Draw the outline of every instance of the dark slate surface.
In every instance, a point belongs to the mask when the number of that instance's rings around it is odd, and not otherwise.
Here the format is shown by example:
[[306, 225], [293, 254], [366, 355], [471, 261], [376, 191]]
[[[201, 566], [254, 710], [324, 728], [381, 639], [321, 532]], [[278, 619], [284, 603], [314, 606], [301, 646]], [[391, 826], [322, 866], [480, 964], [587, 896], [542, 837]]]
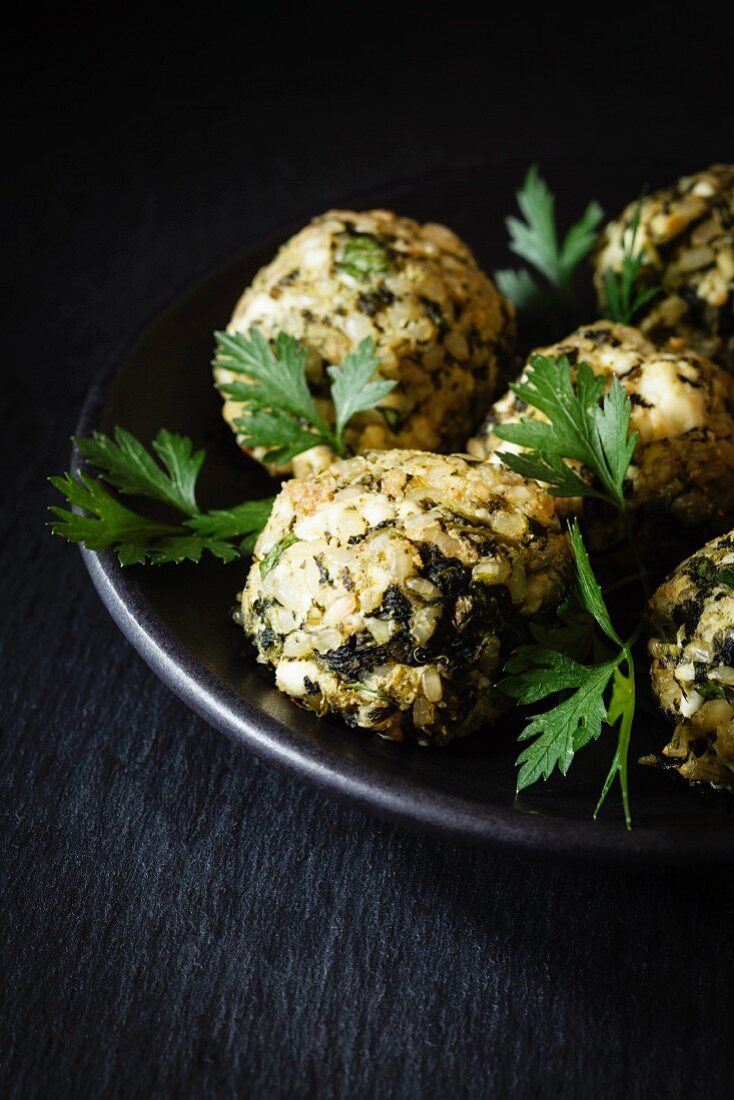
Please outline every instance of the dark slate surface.
[[731, 1075], [733, 887], [729, 877], [643, 874], [537, 863], [468, 850], [377, 823], [268, 769], [206, 727], [164, 689], [119, 636], [92, 591], [78, 554], [45, 535], [43, 508], [53, 497], [42, 476], [65, 468], [70, 432], [90, 380], [117, 347], [169, 297], [246, 241], [358, 188], [477, 161], [606, 161], [690, 150], [691, 168], [734, 155], [725, 29], [687, 28], [671, 43], [663, 23], [626, 25], [607, 49], [598, 27], [581, 47], [524, 16], [478, 26], [459, 10], [401, 25], [393, 9], [320, 6], [258, 24], [242, 15], [237, 24], [202, 7], [193, 16], [103, 23], [91, 7], [32, 26], [30, 16], [5, 46], [13, 79], [7, 104], [4, 185], [10, 190], [9, 259], [4, 292], [2, 573], [1, 909], [4, 977], [0, 987], [0, 1093], [4, 1096], [639, 1097], [726, 1096]]

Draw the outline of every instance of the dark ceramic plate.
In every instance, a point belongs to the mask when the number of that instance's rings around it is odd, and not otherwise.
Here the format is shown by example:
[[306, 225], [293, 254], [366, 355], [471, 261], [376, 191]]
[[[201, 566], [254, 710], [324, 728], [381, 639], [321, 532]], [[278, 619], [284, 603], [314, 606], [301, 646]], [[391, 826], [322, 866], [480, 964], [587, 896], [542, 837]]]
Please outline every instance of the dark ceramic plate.
[[[160, 678], [204, 719], [257, 754], [365, 810], [410, 826], [539, 855], [668, 864], [731, 861], [734, 856], [734, 821], [730, 796], [688, 786], [675, 775], [632, 764], [631, 786], [634, 828], [627, 833], [613, 792], [599, 822], [590, 818], [612, 751], [610, 735], [580, 754], [567, 779], [556, 777], [515, 799], [516, 724], [512, 721], [439, 751], [389, 743], [333, 720], [320, 720], [297, 708], [274, 689], [270, 675], [255, 664], [240, 632], [227, 617], [247, 571], [244, 563], [121, 569], [112, 555], [84, 552], [85, 562], [104, 603], [125, 635]], [[208, 506], [223, 506], [273, 489], [256, 465], [241, 455], [220, 417], [220, 401], [210, 382], [211, 332], [226, 323], [237, 296], [294, 226], [252, 247], [180, 298], [151, 324], [123, 358], [92, 387], [76, 434], [122, 425], [147, 442], [161, 426], [191, 435], [208, 456], [201, 497]], [[487, 271], [510, 263], [502, 217], [513, 209], [513, 191], [522, 169], [493, 168], [419, 181], [378, 194], [352, 196], [347, 205], [388, 207], [419, 219], [445, 221], [471, 244]], [[546, 171], [560, 199], [560, 217], [577, 214], [590, 196], [597, 196], [612, 214], [644, 184], [660, 186], [689, 165], [612, 165], [592, 172], [569, 168]], [[635, 757], [661, 748], [667, 733], [661, 722], [643, 718], [635, 738]]]

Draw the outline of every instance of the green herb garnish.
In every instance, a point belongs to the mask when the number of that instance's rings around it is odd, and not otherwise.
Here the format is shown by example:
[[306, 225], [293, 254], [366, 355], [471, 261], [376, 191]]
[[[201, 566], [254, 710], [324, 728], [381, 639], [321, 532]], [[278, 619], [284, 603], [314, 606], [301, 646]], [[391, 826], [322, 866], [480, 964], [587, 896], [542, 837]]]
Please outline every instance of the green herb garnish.
[[[205, 550], [225, 562], [252, 551], [254, 541], [270, 515], [273, 499], [246, 502], [230, 509], [201, 511], [195, 497], [196, 482], [205, 458], [204, 451], [194, 451], [190, 439], [161, 429], [151, 446], [159, 461], [130, 433], [117, 427], [113, 439], [95, 431], [92, 437], [73, 441], [87, 463], [101, 471], [99, 480], [82, 472], [49, 479], [69, 503], [85, 514], [54, 506], [50, 509], [57, 518], [51, 524], [52, 532], [72, 542], [84, 543], [88, 550], [99, 551], [114, 548], [122, 565], [177, 563], [187, 560], [198, 562]], [[120, 493], [155, 500], [184, 515], [185, 519], [172, 523], [158, 521], [127, 508], [101, 483], [105, 482]]]
[[283, 553], [291, 546], [300, 540], [292, 531], [274, 545], [265, 557], [260, 561], [259, 565], [261, 576], [265, 577], [279, 561]]
[[[574, 385], [571, 376], [571, 365], [566, 357], [555, 359], [533, 354], [524, 380], [511, 385], [511, 389], [521, 400], [545, 414], [547, 422], [531, 417], [524, 418], [517, 423], [498, 425], [493, 432], [501, 439], [527, 449], [522, 453], [500, 452], [498, 457], [512, 469], [546, 484], [551, 495], [565, 497], [583, 496], [603, 499], [619, 510], [624, 510], [624, 481], [637, 441], [637, 433], [629, 433], [631, 406], [629, 398], [620, 382], [615, 377], [601, 404], [600, 399], [605, 386], [605, 378], [595, 376], [590, 366], [583, 362], [579, 364]], [[594, 478], [593, 482], [585, 480], [565, 463], [566, 459], [581, 461]]]
[[215, 334], [217, 343], [216, 366], [244, 376], [242, 380], [220, 384], [218, 389], [234, 400], [243, 402], [246, 410], [236, 422], [243, 445], [265, 448], [265, 462], [281, 466], [315, 445], [327, 445], [341, 457], [348, 455], [344, 434], [350, 420], [356, 413], [375, 407], [395, 386], [396, 382], [374, 377], [379, 365], [373, 339], [367, 338], [337, 366], [328, 367], [336, 423], [332, 427], [320, 414], [309, 389], [306, 373], [306, 350], [294, 339], [282, 332], [278, 335], [274, 351], [258, 330], [252, 328], [248, 336], [219, 332]]
[[347, 274], [361, 281], [365, 281], [370, 275], [383, 273], [389, 269], [391, 261], [391, 252], [373, 236], [369, 234], [357, 234], [350, 238], [341, 251], [335, 265], [336, 270]]
[[[615, 778], [619, 778], [625, 819], [630, 826], [627, 760], [635, 703], [635, 673], [632, 648], [643, 627], [641, 618], [631, 638], [623, 642], [614, 628], [601, 590], [594, 576], [576, 520], [569, 531], [576, 562], [577, 582], [575, 591], [559, 608], [556, 626], [533, 628], [534, 645], [521, 647], [505, 666], [510, 674], [498, 687], [522, 703], [534, 703], [555, 694], [563, 695], [559, 703], [546, 713], [533, 717], [521, 735], [521, 740], [535, 739], [519, 756], [518, 791], [559, 769], [565, 776], [577, 750], [599, 737], [603, 724], [619, 725], [616, 751], [595, 812], [597, 814]], [[639, 580], [646, 597], [650, 585], [635, 544], [623, 488], [638, 436], [630, 431], [631, 401], [616, 377], [604, 396], [606, 379], [596, 377], [588, 363], [579, 363], [574, 384], [569, 359], [532, 356], [525, 379], [511, 387], [523, 402], [544, 414], [546, 421], [527, 416], [515, 424], [504, 424], [493, 429], [500, 438], [527, 449], [519, 453], [499, 452], [498, 457], [512, 469], [546, 484], [551, 495], [562, 497], [592, 497], [607, 503], [621, 515], [635, 569], [632, 578]], [[579, 663], [593, 640], [594, 631], [616, 650], [607, 660], [591, 665]], [[583, 464], [583, 476], [567, 465], [570, 460]]]
[[619, 323], [630, 324], [649, 302], [662, 291], [658, 286], [639, 290], [637, 286], [645, 261], [645, 251], [641, 248], [636, 251], [636, 245], [640, 222], [644, 195], [638, 200], [631, 222], [623, 236], [623, 255], [621, 271], [618, 273], [611, 269], [605, 271], [603, 279], [605, 306], [604, 315], [611, 320]]
[[397, 382], [373, 377], [380, 363], [375, 353], [375, 346], [371, 338], [365, 338], [356, 350], [347, 356], [341, 366], [328, 366], [327, 372], [331, 381], [331, 394], [335, 409], [335, 430], [338, 454], [346, 454], [344, 432], [350, 420], [356, 413], [376, 407], [382, 399], [394, 389]]
[[499, 689], [522, 704], [532, 704], [557, 694], [564, 696], [553, 708], [532, 718], [520, 735], [520, 741], [535, 739], [518, 757], [517, 792], [542, 779], [547, 779], [556, 768], [565, 776], [571, 766], [575, 753], [600, 736], [604, 724], [619, 725], [615, 753], [594, 813], [596, 817], [615, 779], [619, 779], [626, 824], [631, 825], [628, 783], [628, 754], [635, 703], [634, 661], [631, 649], [634, 639], [623, 643], [613, 626], [600, 588], [594, 576], [577, 522], [570, 526], [570, 535], [576, 561], [578, 594], [590, 618], [617, 650], [614, 656], [599, 664], [583, 665], [561, 651], [538, 644], [519, 648], [506, 664], [505, 669], [510, 674], [497, 685]]
[[512, 216], [504, 220], [510, 235], [510, 249], [541, 273], [546, 282], [540, 285], [526, 270], [502, 270], [495, 272], [495, 280], [500, 291], [520, 308], [532, 313], [547, 311], [560, 304], [565, 312], [573, 303], [573, 277], [578, 265], [594, 247], [603, 211], [597, 201], [590, 202], [580, 220], [570, 228], [561, 242], [556, 224], [554, 196], [535, 166], [531, 166], [516, 197], [524, 221]]

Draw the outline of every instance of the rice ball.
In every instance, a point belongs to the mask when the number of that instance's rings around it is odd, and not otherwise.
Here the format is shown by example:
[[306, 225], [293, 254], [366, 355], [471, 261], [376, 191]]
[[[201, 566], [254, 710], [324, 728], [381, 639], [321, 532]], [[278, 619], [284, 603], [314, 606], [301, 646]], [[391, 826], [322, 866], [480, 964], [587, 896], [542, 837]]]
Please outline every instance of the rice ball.
[[691, 780], [706, 781], [719, 785], [734, 786], [734, 531], [705, 544], [702, 550], [681, 564], [658, 589], [650, 601], [652, 636], [649, 643], [652, 689], [662, 710], [675, 727], [674, 734], [663, 752], [682, 776]]
[[[662, 286], [662, 291], [648, 306], [641, 321], [641, 329], [660, 345], [673, 338], [681, 346], [692, 348], [734, 373], [734, 166], [720, 164], [678, 180], [671, 186], [646, 197], [643, 202], [635, 248], [644, 250], [644, 262], [640, 282], [641, 286]], [[621, 272], [625, 245], [629, 240], [637, 202], [633, 202], [604, 230], [595, 254], [595, 281], [601, 309], [605, 307], [604, 277], [607, 270]]]
[[[368, 336], [374, 340], [380, 361], [378, 375], [398, 383], [377, 408], [356, 415], [346, 432], [346, 442], [351, 452], [401, 447], [447, 452], [459, 449], [506, 377], [515, 335], [514, 309], [478, 266], [469, 248], [449, 228], [433, 223], [423, 224], [381, 209], [359, 213], [335, 210], [318, 217], [285, 244], [272, 262], [261, 269], [236, 306], [227, 331], [246, 334], [253, 326], [272, 342], [281, 330], [300, 341], [307, 350], [307, 377], [322, 416], [334, 422], [326, 366], [337, 365]], [[301, 474], [325, 466], [336, 457], [328, 448], [319, 446], [278, 471]], [[225, 399], [223, 415], [235, 432], [244, 411], [241, 403]], [[219, 366], [214, 372], [218, 382], [233, 381], [236, 376]]]
[[[687, 528], [717, 535], [734, 524], [734, 378], [694, 351], [662, 351], [636, 329], [604, 320], [578, 329], [562, 342], [537, 350], [546, 357], [568, 357], [574, 378], [576, 364], [586, 362], [597, 376], [620, 381], [631, 400], [631, 428], [639, 437], [625, 486], [627, 504], [634, 517], [641, 551], [658, 564], [664, 557], [669, 567], [691, 550]], [[509, 392], [494, 404], [479, 433], [466, 444], [469, 452], [481, 458], [495, 458], [498, 451], [514, 449], [494, 434], [495, 426], [516, 421], [528, 415], [543, 419], [543, 415]], [[624, 535], [615, 513], [588, 500], [583, 503], [583, 530], [594, 550], [608, 550], [620, 541]], [[566, 509], [579, 510], [580, 500], [565, 503]]]
[[535, 484], [510, 471], [463, 457], [394, 450], [366, 453], [304, 479], [287, 481], [276, 500], [270, 521], [257, 542], [254, 560], [241, 600], [240, 622], [256, 647], [259, 661], [274, 667], [277, 686], [297, 702], [321, 715], [332, 713], [390, 739], [413, 738], [424, 744], [441, 744], [492, 723], [510, 702], [493, 687], [508, 653], [527, 637], [529, 620], [557, 607], [572, 576], [572, 553], [550, 497]]

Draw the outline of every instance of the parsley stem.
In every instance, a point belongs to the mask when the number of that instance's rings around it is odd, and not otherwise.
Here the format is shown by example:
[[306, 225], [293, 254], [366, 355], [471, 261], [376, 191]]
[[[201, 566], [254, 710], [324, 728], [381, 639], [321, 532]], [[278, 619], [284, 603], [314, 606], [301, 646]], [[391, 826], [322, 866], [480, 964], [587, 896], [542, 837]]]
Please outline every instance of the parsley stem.
[[636, 688], [634, 662], [631, 650], [632, 643], [628, 642], [623, 647], [617, 662], [617, 669], [623, 662], [627, 669], [626, 683], [627, 697], [626, 704], [622, 710], [616, 751], [593, 815], [594, 820], [596, 820], [615, 778], [619, 778], [626, 828], [630, 831], [632, 823], [629, 796], [628, 777], [629, 748], [636, 701]]
[[626, 647], [631, 650], [637, 642], [642, 634], [645, 626], [645, 622], [644, 618], [640, 618], [637, 626], [625, 643]]
[[625, 646], [625, 655], [630, 683], [630, 703], [621, 720], [618, 744], [618, 770], [627, 831], [631, 830], [631, 814], [629, 797], [628, 776], [629, 749], [636, 704], [636, 687], [634, 663], [630, 649]]
[[344, 430], [342, 429], [336, 434], [329, 431], [328, 435], [330, 445], [337, 455], [342, 459], [349, 457], [349, 453], [343, 438], [344, 434]]
[[632, 562], [636, 568], [636, 572], [639, 577], [645, 603], [648, 601], [651, 595], [651, 588], [648, 573], [640, 554], [635, 540], [631, 517], [628, 509], [625, 507], [621, 512], [624, 529], [625, 537]]

